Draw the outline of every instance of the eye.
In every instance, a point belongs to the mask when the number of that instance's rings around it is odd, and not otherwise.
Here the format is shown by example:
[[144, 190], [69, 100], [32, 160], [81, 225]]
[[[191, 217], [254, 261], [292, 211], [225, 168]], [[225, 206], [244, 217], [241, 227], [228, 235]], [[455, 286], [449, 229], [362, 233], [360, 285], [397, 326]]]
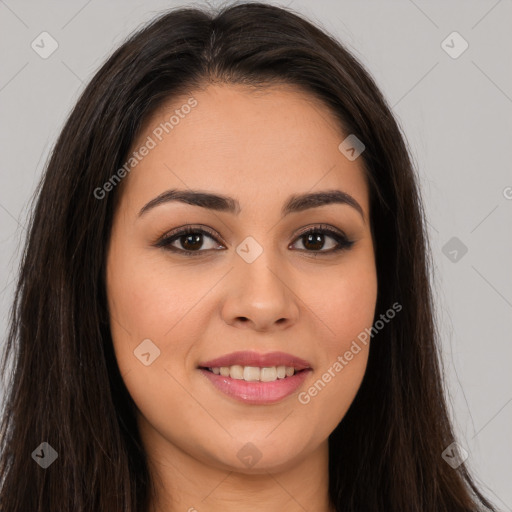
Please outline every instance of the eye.
[[[333, 253], [348, 249], [355, 243], [350, 240], [341, 232], [323, 225], [320, 226], [311, 228], [299, 234], [298, 239], [297, 240], [302, 242], [305, 252], [312, 252], [316, 256], [320, 253]], [[326, 237], [329, 238], [335, 242], [333, 247], [328, 250], [319, 250], [323, 247], [324, 249]]]
[[[162, 247], [173, 252], [177, 252], [186, 255], [194, 256], [204, 252], [204, 250], [200, 251], [199, 248], [203, 246], [203, 237], [205, 236], [212, 240], [217, 241], [212, 233], [206, 229], [189, 226], [183, 229], [176, 229], [167, 234], [154, 245], [157, 247]], [[173, 246], [176, 242], [179, 247]], [[210, 247], [209, 250], [216, 247]]]

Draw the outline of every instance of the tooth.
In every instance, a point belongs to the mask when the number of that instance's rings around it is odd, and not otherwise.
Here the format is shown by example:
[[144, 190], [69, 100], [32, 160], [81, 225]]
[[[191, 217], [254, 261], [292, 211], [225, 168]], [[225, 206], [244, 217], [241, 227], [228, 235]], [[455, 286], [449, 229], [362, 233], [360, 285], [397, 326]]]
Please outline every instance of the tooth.
[[268, 382], [275, 381], [277, 377], [277, 372], [276, 367], [265, 367], [261, 369], [260, 380], [263, 382]]
[[260, 369], [261, 368], [257, 367], [245, 366], [243, 372], [243, 376], [244, 380], [249, 381], [255, 381], [260, 380]]
[[286, 371], [285, 369], [286, 375], [288, 377], [290, 377], [294, 375], [294, 368], [292, 367], [286, 367]]
[[240, 380], [244, 378], [244, 370], [243, 366], [239, 365], [234, 365], [230, 367], [230, 371], [229, 373], [231, 378]]
[[277, 379], [282, 379], [293, 376], [296, 372], [294, 367], [288, 367], [283, 365], [275, 367], [263, 367], [265, 368], [237, 365], [233, 365], [230, 367], [210, 367], [209, 369], [214, 374], [239, 380], [252, 381], [271, 382]]

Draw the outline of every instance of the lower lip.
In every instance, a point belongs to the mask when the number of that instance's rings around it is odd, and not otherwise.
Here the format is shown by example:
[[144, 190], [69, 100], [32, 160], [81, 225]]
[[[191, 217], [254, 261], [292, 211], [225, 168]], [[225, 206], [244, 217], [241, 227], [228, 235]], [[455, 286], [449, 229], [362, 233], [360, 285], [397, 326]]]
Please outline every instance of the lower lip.
[[268, 404], [277, 402], [289, 396], [293, 393], [301, 386], [311, 370], [304, 370], [297, 373], [292, 376], [270, 382], [266, 382], [256, 381], [250, 382], [239, 379], [234, 379], [215, 374], [207, 370], [200, 368], [201, 373], [219, 390], [225, 394], [239, 401], [249, 404]]

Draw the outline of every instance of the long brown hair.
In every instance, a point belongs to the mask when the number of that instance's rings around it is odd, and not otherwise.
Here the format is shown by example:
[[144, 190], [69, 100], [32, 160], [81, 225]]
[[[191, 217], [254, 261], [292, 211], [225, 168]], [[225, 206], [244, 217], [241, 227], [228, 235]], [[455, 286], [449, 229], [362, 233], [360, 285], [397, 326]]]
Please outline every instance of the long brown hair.
[[[290, 10], [260, 3], [241, 3], [213, 13], [192, 7], [168, 11], [134, 34], [111, 55], [85, 89], [62, 130], [48, 162], [37, 193], [15, 295], [1, 372], [10, 381], [2, 417], [0, 510], [7, 512], [139, 512], [147, 509], [151, 487], [146, 456], [136, 427], [134, 405], [125, 387], [114, 357], [107, 307], [104, 274], [106, 249], [120, 187], [116, 187], [100, 200], [93, 194], [122, 167], [133, 142], [147, 118], [166, 100], [214, 81], [259, 87], [274, 83], [292, 83], [322, 100], [340, 123], [340, 133], [356, 135], [366, 146], [361, 156], [370, 187], [370, 205], [379, 284], [376, 318], [397, 301], [404, 309], [372, 342], [366, 375], [348, 412], [329, 438], [329, 493], [337, 511], [461, 512], [495, 509], [481, 494], [463, 463], [455, 470], [443, 460], [442, 453], [454, 440], [443, 391], [429, 278], [431, 265], [417, 179], [403, 136], [386, 102], [367, 70], [333, 37]], [[44, 470], [31, 458], [44, 441], [58, 453], [57, 461]]]

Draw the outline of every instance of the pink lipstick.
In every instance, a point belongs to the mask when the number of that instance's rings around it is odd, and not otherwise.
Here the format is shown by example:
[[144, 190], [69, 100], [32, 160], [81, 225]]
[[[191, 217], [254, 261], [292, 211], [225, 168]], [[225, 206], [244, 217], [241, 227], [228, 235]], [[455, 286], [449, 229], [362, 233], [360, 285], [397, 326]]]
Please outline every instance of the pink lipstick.
[[221, 392], [239, 401], [249, 404], [270, 404], [280, 401], [294, 393], [303, 383], [312, 368], [308, 361], [284, 352], [274, 352], [263, 354], [252, 351], [240, 351], [199, 363], [198, 368], [205, 377]]

